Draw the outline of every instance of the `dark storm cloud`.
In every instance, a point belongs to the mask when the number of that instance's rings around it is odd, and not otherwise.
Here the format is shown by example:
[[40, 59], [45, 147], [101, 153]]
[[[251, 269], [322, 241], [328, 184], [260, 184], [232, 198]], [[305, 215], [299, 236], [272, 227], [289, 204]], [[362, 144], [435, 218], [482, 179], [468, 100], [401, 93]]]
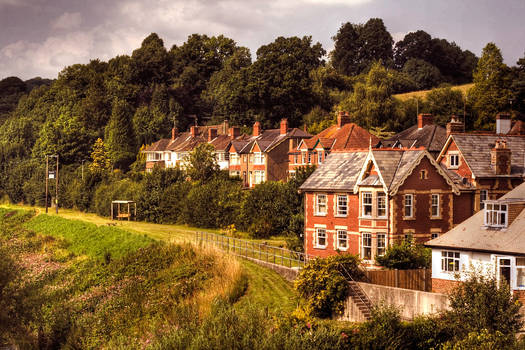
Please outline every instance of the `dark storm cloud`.
[[174, 44], [182, 44], [191, 33], [204, 33], [210, 35], [223, 34], [250, 48], [254, 57], [257, 48], [274, 40], [277, 36], [310, 35], [328, 50], [333, 48], [332, 37], [343, 22], [363, 23], [373, 16], [383, 18], [388, 29], [397, 41], [408, 32], [423, 29], [433, 36], [447, 39], [479, 55], [487, 42], [493, 41], [501, 48], [507, 64], [515, 64], [516, 59], [523, 56], [525, 48], [525, 30], [520, 21], [525, 14], [525, 0], [494, 1], [482, 0], [452, 1], [382, 0], [202, 0], [115, 1], [19, 0], [0, 0], [0, 78], [14, 74], [25, 79], [35, 76], [54, 78], [63, 67], [75, 63], [85, 63], [94, 58], [106, 60], [118, 54], [130, 54], [150, 32], [158, 32], [168, 49]]

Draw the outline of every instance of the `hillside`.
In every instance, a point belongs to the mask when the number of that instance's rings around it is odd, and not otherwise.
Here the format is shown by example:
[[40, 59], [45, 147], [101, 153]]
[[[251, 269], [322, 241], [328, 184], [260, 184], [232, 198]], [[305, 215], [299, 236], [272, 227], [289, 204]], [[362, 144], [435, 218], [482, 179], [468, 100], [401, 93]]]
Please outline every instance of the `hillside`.
[[290, 286], [282, 288], [284, 281], [276, 281], [275, 286], [262, 294], [257, 293], [266, 287], [261, 279], [277, 277], [265, 270], [258, 280], [247, 276], [242, 270], [247, 270], [249, 275], [259, 274], [260, 267], [249, 264], [241, 266], [237, 260], [213, 250], [196, 248], [189, 244], [168, 244], [115, 227], [99, 226], [85, 222], [47, 215], [35, 215], [34, 211], [0, 208], [0, 270], [13, 272], [5, 278], [0, 272], [0, 284], [10, 280], [0, 300], [0, 310], [8, 310], [0, 315], [0, 325], [6, 325], [7, 333], [0, 332], [0, 343], [19, 344], [25, 347], [57, 348], [66, 345], [77, 348], [141, 348], [161, 340], [163, 336], [207, 317], [213, 301], [218, 298], [233, 303], [246, 294], [239, 306], [243, 307], [252, 302], [264, 301], [271, 305], [276, 293], [289, 298]]
[[[424, 99], [425, 97], [431, 90], [430, 89], [428, 90], [424, 90], [414, 91], [406, 93], [392, 95], [394, 97], [402, 101], [404, 101], [408, 100], [412, 98], [416, 98]], [[464, 94], [475, 84], [471, 83], [470, 84], [466, 84], [454, 86], [453, 85], [452, 90], [459, 90]]]

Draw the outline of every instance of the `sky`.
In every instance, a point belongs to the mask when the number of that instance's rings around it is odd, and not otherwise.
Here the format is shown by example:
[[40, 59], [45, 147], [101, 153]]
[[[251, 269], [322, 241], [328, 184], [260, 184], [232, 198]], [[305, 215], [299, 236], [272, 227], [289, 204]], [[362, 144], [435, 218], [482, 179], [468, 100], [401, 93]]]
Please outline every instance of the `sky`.
[[34, 77], [55, 78], [64, 67], [77, 63], [87, 63], [92, 59], [108, 60], [117, 55], [131, 54], [151, 32], [155, 32], [162, 38], [167, 49], [183, 43], [190, 34], [224, 35], [235, 40], [238, 45], [249, 47], [255, 60], [257, 48], [274, 40], [279, 36], [312, 36], [314, 42], [320, 42], [328, 52], [333, 49], [333, 37], [344, 22], [364, 23], [370, 18], [381, 17], [395, 41], [402, 39], [406, 33], [422, 29], [432, 36], [454, 41], [463, 49], [467, 49], [479, 56], [487, 42], [494, 42], [501, 50], [506, 64], [514, 66], [518, 58], [525, 56], [525, 0], [313, 0], [92, 0], [88, 1], [68, 0], [0, 0], [0, 79], [10, 76], [17, 76], [25, 80]]

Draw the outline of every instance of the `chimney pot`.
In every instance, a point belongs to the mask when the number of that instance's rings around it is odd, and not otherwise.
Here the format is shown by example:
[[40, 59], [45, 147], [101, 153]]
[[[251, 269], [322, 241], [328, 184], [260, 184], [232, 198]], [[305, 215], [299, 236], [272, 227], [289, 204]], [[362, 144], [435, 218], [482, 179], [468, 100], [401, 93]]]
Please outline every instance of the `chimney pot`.
[[432, 114], [419, 114], [417, 119], [418, 125], [418, 129], [422, 129], [424, 126], [433, 124], [433, 119]]
[[227, 135], [227, 134], [229, 130], [229, 123], [228, 119], [225, 119], [223, 122], [223, 127], [222, 134]]
[[171, 139], [174, 140], [178, 135], [178, 131], [176, 127], [174, 127], [173, 129], [172, 127]]
[[191, 126], [190, 129], [191, 135], [192, 137], [196, 137], [197, 135], [197, 130], [198, 132], [197, 126]]
[[214, 128], [209, 128], [208, 131], [208, 142], [210, 142], [217, 137], [217, 132], [218, 130]]
[[231, 127], [229, 133], [229, 137], [230, 135], [231, 140], [233, 140], [240, 136], [240, 128], [238, 127]]
[[511, 150], [506, 147], [506, 140], [496, 140], [494, 148], [491, 151], [491, 164], [494, 168], [495, 174], [498, 175], [510, 175], [511, 171]]
[[261, 126], [260, 121], [259, 123], [258, 121], [254, 123], [253, 130], [253, 136], [259, 136], [261, 133]]
[[347, 111], [339, 111], [337, 117], [337, 125], [339, 129], [345, 125], [350, 123], [350, 117]]
[[447, 138], [452, 134], [460, 133], [464, 133], [465, 132], [464, 128], [464, 124], [460, 121], [458, 117], [454, 115], [453, 114], [450, 121], [446, 126]]
[[280, 123], [280, 134], [282, 135], [286, 135], [288, 131], [288, 122], [286, 118], [283, 118]]

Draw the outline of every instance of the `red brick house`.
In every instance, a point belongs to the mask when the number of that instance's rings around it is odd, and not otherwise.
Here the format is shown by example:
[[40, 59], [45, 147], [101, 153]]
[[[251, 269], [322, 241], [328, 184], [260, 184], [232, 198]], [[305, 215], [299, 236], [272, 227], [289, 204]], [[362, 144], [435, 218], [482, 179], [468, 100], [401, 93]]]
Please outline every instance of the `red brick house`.
[[337, 123], [324, 130], [311, 138], [302, 140], [295, 148], [293, 143], [289, 153], [289, 167], [288, 171], [290, 175], [294, 174], [297, 167], [308, 165], [317, 165], [322, 163], [328, 154], [332, 151], [359, 149], [368, 148], [371, 142], [374, 145], [379, 142], [379, 138], [371, 134], [366, 130], [353, 123], [350, 122], [350, 117], [347, 112], [340, 111], [337, 116]]
[[462, 133], [462, 128], [453, 125], [458, 122], [454, 118], [447, 126], [449, 136], [442, 150], [436, 160], [444, 169], [448, 169], [453, 175], [454, 181], [462, 183], [464, 187], [470, 188], [472, 192], [471, 203], [469, 204], [475, 212], [483, 208], [483, 200], [497, 199], [517, 186], [525, 180], [525, 135], [510, 134], [510, 116], [498, 115], [496, 134], [484, 134]]
[[231, 176], [240, 176], [243, 181], [244, 186], [252, 188], [257, 184], [267, 181], [273, 181], [286, 180], [288, 175], [288, 151], [291, 145], [297, 145], [301, 140], [312, 137], [310, 134], [297, 128], [289, 128], [287, 120], [282, 118], [279, 129], [274, 129], [262, 130], [260, 122], [256, 122], [253, 127], [253, 134], [250, 136], [243, 136], [233, 141], [229, 151], [230, 164], [229, 168]]
[[442, 168], [425, 149], [371, 149], [352, 152], [333, 152], [299, 188], [305, 196], [305, 251], [308, 255], [323, 257], [342, 252], [359, 254], [366, 263], [373, 263], [376, 255], [382, 255], [388, 246], [394, 242], [411, 237], [417, 241], [424, 242], [449, 230], [458, 222], [456, 213], [464, 211], [462, 204], [462, 187], [453, 182], [446, 169]]
[[[465, 273], [473, 268], [487, 274], [494, 274], [498, 280], [507, 282], [514, 293], [518, 295], [522, 302], [525, 301], [525, 184], [522, 184], [498, 199], [484, 200], [484, 209], [478, 212], [471, 217], [441, 236], [426, 243], [428, 247], [432, 248], [432, 290], [436, 292], [445, 293], [466, 277]], [[459, 275], [459, 281], [455, 278]]]

